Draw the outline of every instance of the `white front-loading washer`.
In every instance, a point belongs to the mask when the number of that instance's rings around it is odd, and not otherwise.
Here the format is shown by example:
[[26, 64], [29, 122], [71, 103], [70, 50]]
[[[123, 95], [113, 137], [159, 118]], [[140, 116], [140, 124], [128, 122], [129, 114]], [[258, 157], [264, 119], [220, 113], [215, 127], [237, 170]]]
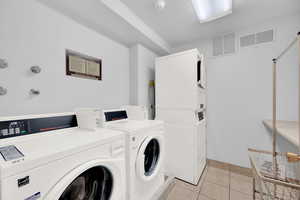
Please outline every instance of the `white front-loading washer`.
[[104, 118], [103, 126], [110, 129], [123, 131], [126, 135], [126, 159], [127, 183], [127, 198], [130, 200], [150, 200], [159, 190], [164, 184], [164, 157], [165, 153], [164, 138], [164, 125], [162, 121], [154, 120], [128, 120], [126, 111], [121, 109], [122, 110], [109, 110], [103, 111], [103, 120]]
[[0, 154], [0, 197], [1, 200], [110, 200], [122, 200], [126, 199], [125, 162], [125, 151], [124, 153], [125, 140], [124, 133], [108, 129], [100, 128], [95, 131], [84, 130], [77, 127], [76, 118], [74, 114], [61, 115], [25, 116], [0, 119]]

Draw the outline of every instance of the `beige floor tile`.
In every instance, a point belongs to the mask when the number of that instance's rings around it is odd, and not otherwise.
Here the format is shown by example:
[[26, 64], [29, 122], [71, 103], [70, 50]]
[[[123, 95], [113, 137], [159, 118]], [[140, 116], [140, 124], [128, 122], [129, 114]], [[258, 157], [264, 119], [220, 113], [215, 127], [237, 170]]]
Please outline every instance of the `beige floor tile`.
[[196, 186], [183, 181], [176, 179], [176, 185], [192, 191], [193, 191], [198, 187]]
[[227, 170], [221, 169], [219, 168], [209, 167], [208, 170], [205, 180], [206, 181], [217, 184], [224, 186], [229, 186], [229, 171]]
[[252, 172], [250, 168], [246, 168], [234, 165], [230, 165], [229, 168], [231, 173], [232, 172], [238, 174], [245, 175], [243, 176], [253, 177], [253, 176]]
[[253, 196], [247, 195], [243, 193], [238, 192], [233, 190], [231, 190], [230, 193], [230, 200], [253, 200]]
[[236, 179], [246, 182], [251, 182], [252, 184], [253, 178], [246, 175], [242, 175], [237, 173], [232, 173], [231, 171], [230, 176], [230, 177]]
[[215, 200], [208, 197], [203, 195], [199, 195], [198, 199], [196, 200]]
[[214, 160], [208, 160], [207, 162], [209, 167], [213, 167], [222, 169], [229, 170], [230, 165], [229, 164]]
[[212, 199], [217, 200], [229, 200], [229, 187], [226, 187], [219, 185], [208, 182], [204, 182], [204, 183], [200, 191], [200, 195], [206, 196]]
[[207, 168], [205, 168], [200, 179], [198, 183], [198, 185], [189, 184], [189, 183], [182, 181], [178, 179], [175, 180], [176, 184], [177, 185], [181, 186], [193, 191], [199, 192], [202, 185], [204, 181], [207, 174], [207, 170], [208, 172]]
[[230, 189], [240, 192], [241, 192], [248, 195], [252, 195], [253, 191], [253, 185], [252, 178], [247, 176], [244, 176], [239, 174], [231, 173], [230, 176]]
[[175, 185], [175, 186], [172, 190], [168, 196], [167, 200], [197, 200], [198, 194], [199, 193], [190, 190], [184, 187], [178, 186], [180, 185]]

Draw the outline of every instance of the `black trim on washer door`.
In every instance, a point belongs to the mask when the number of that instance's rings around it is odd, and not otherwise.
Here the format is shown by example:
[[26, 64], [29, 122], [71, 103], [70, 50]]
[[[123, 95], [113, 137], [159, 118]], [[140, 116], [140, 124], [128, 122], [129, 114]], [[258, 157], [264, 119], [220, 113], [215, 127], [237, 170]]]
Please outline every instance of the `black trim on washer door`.
[[113, 177], [110, 171], [105, 167], [101, 166], [97, 166], [89, 169], [81, 174], [68, 186], [60, 197], [59, 200], [109, 200], [111, 196], [113, 187]]
[[160, 147], [159, 142], [158, 140], [154, 138], [155, 139], [151, 139], [147, 145], [145, 150], [144, 153], [145, 157], [144, 164], [145, 176], [151, 176], [154, 172], [155, 171], [159, 160], [160, 154]]

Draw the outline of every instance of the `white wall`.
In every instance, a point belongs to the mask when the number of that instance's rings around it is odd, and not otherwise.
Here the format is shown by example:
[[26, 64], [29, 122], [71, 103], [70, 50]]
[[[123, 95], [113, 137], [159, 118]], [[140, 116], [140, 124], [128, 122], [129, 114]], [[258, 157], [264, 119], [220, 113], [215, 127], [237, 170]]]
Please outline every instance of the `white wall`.
[[149, 80], [154, 80], [155, 73], [154, 71], [155, 65], [155, 59], [158, 55], [143, 46], [139, 44], [138, 44], [134, 46], [133, 46], [130, 51], [131, 55], [131, 90], [130, 99], [131, 99], [130, 103], [133, 105], [137, 105], [146, 106], [149, 110], [150, 102]]
[[[5, 69], [0, 69], [0, 86], [8, 88], [8, 94], [5, 96], [0, 96], [0, 116], [50, 112], [58, 112], [71, 111], [77, 107], [96, 107], [109, 108], [118, 106], [129, 103], [129, 49], [87, 28], [80, 25], [68, 18], [48, 8], [34, 0], [19, 1], [17, 0], [0, 0], [0, 58], [8, 59], [9, 67]], [[71, 49], [87, 55], [102, 59], [103, 81], [91, 80], [71, 77], [65, 75], [65, 49]], [[30, 73], [29, 68], [33, 65], [39, 65], [42, 69], [42, 73], [35, 75]], [[33, 97], [29, 95], [29, 89], [34, 88], [41, 90], [41, 95]]]
[[[206, 59], [208, 90], [207, 108], [208, 126], [207, 138], [208, 146], [208, 158], [243, 166], [249, 166], [247, 151], [248, 147], [271, 150], [271, 138], [269, 133], [262, 124], [262, 119], [271, 119], [272, 113], [272, 59], [276, 56], [296, 37], [296, 33], [300, 30], [299, 15], [288, 17], [284, 19], [276, 19], [236, 33], [238, 35], [243, 35], [264, 30], [268, 28], [275, 28], [276, 32], [276, 42], [264, 44], [258, 46], [239, 49], [236, 54], [214, 58], [212, 56], [211, 40], [200, 41], [196, 44], [192, 44], [177, 48], [175, 51], [198, 47], [201, 52], [204, 52]], [[298, 81], [298, 60], [296, 46], [279, 62], [279, 91], [278, 106], [280, 119], [293, 120], [297, 119], [298, 97], [297, 87]], [[281, 150], [292, 148], [291, 144], [281, 141]]]
[[138, 75], [137, 77], [138, 71], [138, 46], [140, 45], [135, 45], [130, 48], [130, 104], [133, 105], [138, 105], [138, 84]]

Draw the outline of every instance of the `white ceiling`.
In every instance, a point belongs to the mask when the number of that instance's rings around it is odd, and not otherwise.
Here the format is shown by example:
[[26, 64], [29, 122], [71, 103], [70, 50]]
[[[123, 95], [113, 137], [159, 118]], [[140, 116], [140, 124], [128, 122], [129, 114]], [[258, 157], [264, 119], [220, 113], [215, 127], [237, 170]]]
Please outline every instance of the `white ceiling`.
[[129, 47], [134, 45], [140, 43], [146, 46], [150, 49], [161, 55], [169, 53], [169, 50], [166, 50], [165, 45], [160, 45], [158, 41], [154, 41], [157, 37], [153, 39], [139, 30], [116, 12], [110, 8], [105, 5], [102, 0], [41, 0], [37, 0], [40, 2], [48, 7], [49, 7], [87, 27], [96, 31], [97, 32], [123, 44]]
[[151, 27], [167, 41], [173, 48], [187, 43], [191, 43], [197, 40], [209, 38], [213, 35], [229, 32], [236, 31], [242, 28], [276, 17], [296, 13], [300, 13], [300, 0], [233, 0], [233, 14], [209, 23], [200, 24], [192, 6], [192, 0], [166, 0], [166, 7], [164, 11], [159, 11], [154, 8], [154, 4], [155, 0], [121, 0], [138, 16], [147, 24]]
[[42, 3], [73, 19], [73, 20], [129, 47], [137, 43], [141, 43], [150, 49], [161, 55], [169, 53], [170, 47], [176, 48], [179, 46], [194, 42], [198, 40], [211, 38], [212, 36], [228, 32], [237, 31], [241, 29], [272, 18], [295, 13], [300, 13], [300, 0], [233, 0], [233, 14], [211, 22], [200, 24], [192, 6], [192, 0], [165, 0], [167, 4], [165, 9], [161, 11], [156, 10], [154, 6], [155, 0], [59, 0], [37, 0]]

